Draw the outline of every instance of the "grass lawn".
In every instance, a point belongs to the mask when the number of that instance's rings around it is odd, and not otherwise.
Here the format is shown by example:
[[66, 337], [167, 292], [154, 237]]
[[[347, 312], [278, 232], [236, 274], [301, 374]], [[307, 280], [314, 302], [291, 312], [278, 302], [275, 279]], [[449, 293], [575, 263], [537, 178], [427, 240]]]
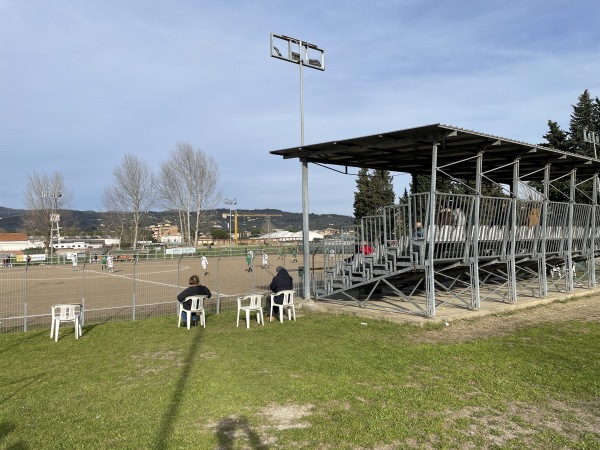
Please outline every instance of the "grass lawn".
[[58, 344], [49, 338], [49, 330], [0, 335], [0, 448], [21, 449], [55, 448], [200, 449], [354, 449], [455, 448], [584, 449], [600, 449], [600, 322], [577, 320], [534, 324], [505, 335], [468, 340], [427, 342], [426, 335], [443, 331], [434, 327], [419, 328], [388, 323], [343, 316], [308, 314], [294, 322], [235, 327], [235, 313], [207, 316], [207, 328], [177, 329], [175, 317], [87, 326], [81, 339], [75, 341], [72, 327], [62, 326]]

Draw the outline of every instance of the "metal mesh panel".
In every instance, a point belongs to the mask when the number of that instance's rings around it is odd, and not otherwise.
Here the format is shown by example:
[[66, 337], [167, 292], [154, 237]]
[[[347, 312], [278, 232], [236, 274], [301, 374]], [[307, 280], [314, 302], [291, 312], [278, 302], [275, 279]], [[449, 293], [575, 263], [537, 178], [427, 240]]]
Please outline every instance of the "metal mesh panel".
[[478, 253], [480, 259], [491, 259], [500, 258], [504, 259], [506, 256], [507, 244], [510, 237], [510, 228], [509, 221], [510, 215], [511, 199], [507, 198], [487, 197], [480, 197], [479, 216]]
[[593, 207], [592, 205], [578, 204], [574, 204], [573, 207], [573, 251], [585, 254], [591, 253], [591, 249], [589, 237], [591, 221], [591, 212]]
[[463, 260], [467, 258], [468, 241], [467, 237], [472, 235], [470, 232], [472, 226], [473, 200], [472, 196], [453, 194], [436, 194], [435, 216], [434, 257], [437, 260]]
[[[90, 324], [121, 320], [133, 320], [153, 316], [176, 315], [176, 295], [187, 286], [191, 274], [199, 274], [202, 283], [211, 289], [212, 298], [206, 302], [207, 314], [228, 311], [235, 311], [237, 307], [237, 297], [252, 292], [267, 293], [277, 265], [287, 268], [294, 280], [297, 292], [303, 281], [298, 269], [303, 266], [302, 255], [298, 254], [297, 262], [291, 262], [291, 255], [280, 255], [276, 248], [255, 251], [255, 257], [251, 263], [252, 270], [248, 272], [245, 256], [237, 255], [222, 255], [210, 257], [207, 274], [203, 276], [199, 258], [176, 256], [172, 258], [152, 259], [142, 259], [124, 258], [115, 260], [113, 272], [103, 268], [99, 260], [85, 263], [80, 262], [75, 270], [70, 262], [63, 260], [63, 264], [14, 264], [0, 269], [0, 332], [23, 331], [40, 326], [48, 327], [50, 322], [50, 312], [52, 304], [65, 303], [83, 304], [85, 324]], [[269, 266], [262, 268], [259, 253], [263, 251], [269, 252]]]
[[567, 246], [568, 231], [567, 224], [569, 216], [568, 212], [569, 204], [565, 203], [549, 202], [548, 207], [548, 211], [546, 233], [546, 256], [564, 256]]
[[517, 203], [516, 230], [515, 228], [516, 244], [515, 253], [522, 255], [532, 255], [537, 250], [541, 232], [541, 215], [543, 202], [535, 200], [522, 200], [518, 199]]

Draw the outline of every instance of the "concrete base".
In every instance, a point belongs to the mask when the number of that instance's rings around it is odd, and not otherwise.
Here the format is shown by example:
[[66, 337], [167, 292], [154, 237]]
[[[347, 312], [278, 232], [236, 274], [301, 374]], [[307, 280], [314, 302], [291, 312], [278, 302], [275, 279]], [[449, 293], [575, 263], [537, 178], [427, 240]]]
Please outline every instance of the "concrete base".
[[500, 301], [481, 301], [481, 307], [476, 310], [469, 309], [460, 305], [452, 304], [447, 304], [436, 309], [436, 315], [432, 317], [425, 317], [412, 305], [400, 300], [396, 297], [386, 297], [361, 303], [354, 301], [316, 301], [302, 304], [303, 311], [308, 314], [312, 312], [349, 315], [367, 319], [383, 320], [398, 323], [411, 323], [421, 326], [434, 323], [447, 323], [458, 320], [470, 319], [493, 314], [500, 314], [578, 297], [597, 296], [600, 309], [600, 288], [594, 289], [578, 289], [573, 292], [552, 292], [545, 298], [521, 296], [515, 303], [508, 303]]

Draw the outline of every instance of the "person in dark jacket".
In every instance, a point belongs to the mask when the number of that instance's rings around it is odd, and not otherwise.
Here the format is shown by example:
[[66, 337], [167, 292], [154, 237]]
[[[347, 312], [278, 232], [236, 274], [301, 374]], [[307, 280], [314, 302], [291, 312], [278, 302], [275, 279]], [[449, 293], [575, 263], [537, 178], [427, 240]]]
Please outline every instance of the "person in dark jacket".
[[[289, 290], [293, 289], [293, 280], [286, 269], [281, 266], [276, 266], [276, 274], [273, 278], [271, 283], [269, 287], [272, 292], [276, 293], [285, 290]], [[283, 300], [283, 293], [281, 295], [274, 297], [274, 304], [282, 304]], [[270, 313], [271, 302], [271, 298], [268, 294], [266, 301], [266, 310]], [[277, 306], [273, 306], [274, 313], [279, 313], [279, 309]], [[272, 317], [269, 317], [268, 320], [272, 322]]]
[[[208, 298], [212, 297], [211, 296], [211, 291], [207, 287], [200, 284], [200, 279], [198, 275], [192, 275], [189, 280], [189, 287], [177, 295], [177, 300], [183, 304], [182, 319], [187, 328], [187, 314], [185, 310], [189, 310], [191, 306], [191, 300], [185, 301], [186, 297], [198, 295], [204, 295]], [[192, 313], [192, 325], [195, 325], [197, 320], [196, 313]]]

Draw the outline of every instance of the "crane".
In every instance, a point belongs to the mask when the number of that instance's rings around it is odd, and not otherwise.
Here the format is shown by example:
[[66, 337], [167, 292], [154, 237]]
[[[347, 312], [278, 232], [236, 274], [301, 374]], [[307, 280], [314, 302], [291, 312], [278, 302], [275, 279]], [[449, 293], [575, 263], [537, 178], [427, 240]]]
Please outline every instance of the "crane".
[[[234, 218], [234, 241], [237, 245], [238, 237], [238, 217], [271, 217], [282, 216], [282, 214], [253, 214], [239, 213], [235, 210], [233, 214]], [[224, 218], [228, 218], [230, 215], [229, 213], [225, 213], [221, 216]]]

